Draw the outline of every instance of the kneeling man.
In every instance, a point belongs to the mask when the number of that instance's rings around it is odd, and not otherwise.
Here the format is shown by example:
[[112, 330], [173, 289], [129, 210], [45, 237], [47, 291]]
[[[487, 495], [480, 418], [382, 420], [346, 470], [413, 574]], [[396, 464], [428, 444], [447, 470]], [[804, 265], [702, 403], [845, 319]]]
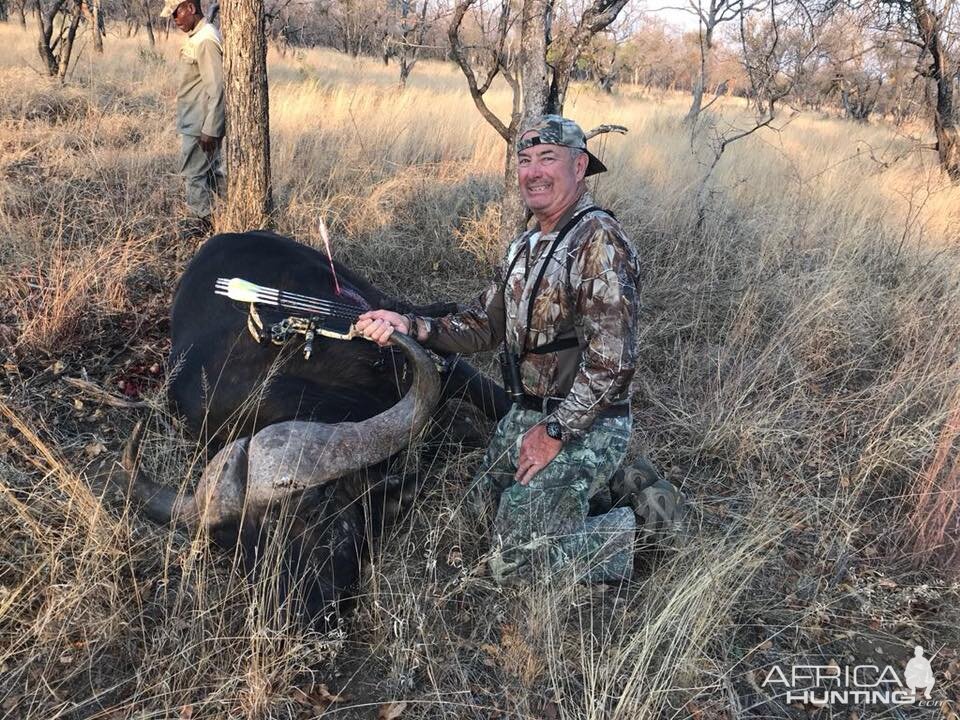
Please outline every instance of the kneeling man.
[[615, 218], [595, 205], [587, 191], [584, 178], [607, 168], [587, 150], [585, 134], [574, 121], [549, 114], [523, 131], [517, 144], [519, 184], [522, 198], [538, 223], [511, 243], [500, 274], [477, 300], [458, 313], [438, 318], [403, 316], [382, 309], [363, 314], [356, 328], [380, 344], [387, 344], [393, 331], [414, 335], [422, 344], [438, 352], [470, 354], [504, 345], [504, 355], [513, 359], [516, 403], [498, 426], [480, 471], [480, 483], [499, 495], [490, 568], [498, 583], [540, 571], [570, 570], [578, 579], [617, 580], [629, 578], [632, 572], [635, 519], [630, 508], [619, 508], [600, 516], [587, 517], [591, 486], [605, 485], [623, 460], [631, 431], [629, 388], [635, 370], [638, 317], [638, 263], [631, 245]]

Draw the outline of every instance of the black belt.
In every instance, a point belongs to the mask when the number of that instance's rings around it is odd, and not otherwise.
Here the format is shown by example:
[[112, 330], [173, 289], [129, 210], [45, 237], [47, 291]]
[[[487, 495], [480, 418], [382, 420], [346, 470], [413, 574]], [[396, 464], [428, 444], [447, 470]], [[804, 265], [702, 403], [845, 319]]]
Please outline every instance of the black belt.
[[[519, 404], [524, 410], [531, 410], [548, 414], [555, 412], [564, 399], [551, 397], [546, 399], [538, 396], [530, 395], [525, 393]], [[609, 406], [599, 413], [599, 417], [625, 417], [630, 415], [630, 408], [629, 403], [624, 403]]]

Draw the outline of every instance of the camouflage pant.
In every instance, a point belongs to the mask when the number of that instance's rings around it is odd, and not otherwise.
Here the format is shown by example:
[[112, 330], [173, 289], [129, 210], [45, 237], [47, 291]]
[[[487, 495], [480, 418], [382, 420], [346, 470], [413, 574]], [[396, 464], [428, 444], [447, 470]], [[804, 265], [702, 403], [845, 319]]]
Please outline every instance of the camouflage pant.
[[220, 194], [225, 186], [224, 174], [222, 169], [220, 148], [210, 155], [203, 151], [199, 144], [200, 137], [188, 135], [181, 135], [180, 175], [184, 178], [186, 194], [186, 204], [191, 217], [206, 218], [211, 215], [215, 195]]
[[603, 515], [587, 517], [590, 491], [606, 485], [624, 457], [632, 424], [629, 417], [598, 419], [585, 437], [567, 442], [554, 461], [538, 472], [525, 487], [515, 482], [521, 440], [525, 432], [544, 418], [543, 413], [514, 407], [500, 422], [488, 449], [478, 479], [478, 486], [498, 495], [498, 507], [493, 527], [494, 545], [490, 565], [494, 578], [500, 583], [519, 577], [530, 577], [540, 572], [573, 571], [576, 580], [602, 581], [628, 579], [632, 572], [635, 518], [630, 508], [619, 508]]

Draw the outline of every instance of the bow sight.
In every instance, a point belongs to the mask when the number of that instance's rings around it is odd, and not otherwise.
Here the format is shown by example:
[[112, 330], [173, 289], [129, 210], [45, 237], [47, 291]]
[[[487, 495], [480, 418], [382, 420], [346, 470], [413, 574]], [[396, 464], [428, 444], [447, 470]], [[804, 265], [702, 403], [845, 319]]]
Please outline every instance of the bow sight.
[[[354, 322], [363, 308], [350, 304], [336, 302], [261, 286], [239, 278], [220, 278], [216, 281], [215, 294], [249, 305], [247, 325], [254, 339], [261, 343], [268, 342], [281, 345], [296, 336], [304, 337], [304, 357], [308, 360], [312, 356], [314, 338], [318, 335], [335, 339], [347, 340], [364, 336], [355, 330]], [[299, 314], [285, 317], [266, 326], [257, 305], [266, 306], [284, 311], [293, 311]], [[349, 323], [348, 330], [344, 333], [331, 328], [331, 323]]]

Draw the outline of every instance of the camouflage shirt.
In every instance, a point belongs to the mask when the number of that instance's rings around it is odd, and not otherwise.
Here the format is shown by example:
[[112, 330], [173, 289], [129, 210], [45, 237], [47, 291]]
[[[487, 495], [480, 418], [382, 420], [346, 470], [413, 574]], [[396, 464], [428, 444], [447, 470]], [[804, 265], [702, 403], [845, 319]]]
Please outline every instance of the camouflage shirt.
[[[566, 436], [577, 437], [589, 429], [600, 412], [612, 405], [629, 404], [629, 386], [635, 370], [638, 323], [638, 263], [631, 244], [617, 221], [602, 211], [590, 211], [570, 230], [554, 252], [538, 288], [529, 333], [526, 327], [529, 302], [535, 280], [558, 233], [575, 214], [595, 204], [586, 192], [559, 220], [554, 231], [541, 235], [538, 229], [527, 231], [511, 243], [499, 275], [477, 299], [457, 313], [440, 318], [416, 318], [428, 331], [427, 346], [439, 352], [467, 354], [495, 348], [506, 336], [509, 349], [522, 355], [521, 376], [525, 392], [535, 396], [564, 398], [553, 416], [564, 428]], [[530, 355], [529, 350], [564, 338], [576, 338], [578, 346], [550, 353]], [[505, 283], [502, 278], [517, 253], [521, 253]]]

